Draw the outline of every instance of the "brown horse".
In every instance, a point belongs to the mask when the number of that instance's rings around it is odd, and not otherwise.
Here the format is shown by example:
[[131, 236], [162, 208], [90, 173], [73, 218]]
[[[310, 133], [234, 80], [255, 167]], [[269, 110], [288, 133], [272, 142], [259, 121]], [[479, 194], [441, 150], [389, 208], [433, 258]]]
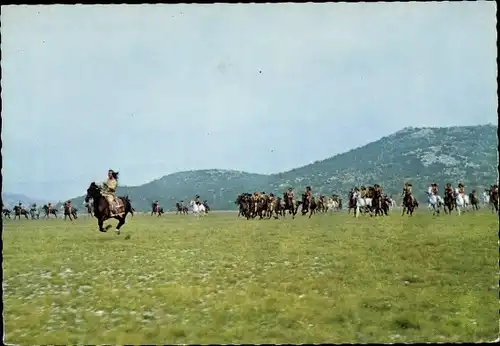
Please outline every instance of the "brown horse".
[[492, 212], [494, 212], [498, 213], [499, 209], [499, 197], [498, 188], [495, 188], [492, 186], [489, 191], [488, 193], [490, 198], [489, 203], [490, 203]]
[[469, 199], [472, 209], [477, 211], [478, 209], [479, 211], [479, 200], [476, 194], [476, 192], [474, 189], [469, 195]]
[[4, 218], [9, 218], [10, 220], [11, 216], [11, 211], [9, 209], [5, 208], [2, 209], [2, 214]]
[[72, 205], [65, 204], [64, 207], [64, 220], [66, 220], [69, 216], [70, 221], [74, 220], [73, 219], [73, 218], [76, 219], [78, 218], [77, 213], [77, 209], [71, 206]]
[[151, 216], [153, 216], [153, 214], [157, 214], [158, 218], [159, 217], [164, 213], [163, 207], [160, 207], [159, 204], [153, 203], [152, 204], [152, 209]]
[[380, 216], [384, 216], [383, 201], [384, 203], [383, 198], [381, 194], [381, 191], [377, 189], [373, 189], [372, 192], [372, 207], [375, 212], [375, 216], [379, 215]]
[[355, 212], [356, 208], [356, 200], [354, 197], [354, 189], [351, 189], [348, 194], [348, 214], [350, 214], [350, 210], [353, 209]]
[[287, 209], [292, 216], [294, 219], [298, 211], [298, 208], [301, 203], [300, 201], [300, 204], [295, 200], [290, 197], [289, 197], [287, 192], [283, 192], [283, 198], [284, 204], [282, 212], [285, 218]]
[[21, 215], [24, 215], [26, 219], [30, 219], [29, 218], [27, 210], [21, 207], [16, 205], [13, 209], [14, 211], [14, 218], [15, 220], [17, 216], [18, 217], [20, 221]]
[[251, 199], [251, 195], [247, 193], [243, 193], [238, 195], [235, 201], [235, 204], [237, 204], [239, 208], [239, 212], [237, 217], [238, 217], [242, 216], [247, 218], [247, 221], [251, 216], [251, 202], [250, 204]]
[[117, 234], [120, 234], [120, 229], [125, 223], [126, 217], [128, 213], [134, 213], [128, 196], [115, 198], [115, 202], [118, 202], [116, 208], [119, 214], [112, 215], [110, 211], [110, 207], [107, 200], [101, 193], [101, 189], [93, 181], [87, 190], [87, 194], [85, 198], [85, 202], [88, 203], [91, 198], [93, 201], [94, 211], [94, 215], [98, 220], [99, 232], [107, 232], [107, 230], [113, 226], [107, 225], [104, 229], [103, 225], [104, 221], [113, 218], [117, 219], [118, 223], [116, 227]]
[[44, 210], [45, 214], [45, 218], [49, 218], [51, 214], [55, 216], [57, 219], [57, 210], [53, 207], [49, 209], [48, 205], [45, 205], [41, 208]]
[[188, 213], [188, 209], [187, 207], [182, 205], [182, 204], [178, 202], [175, 204], [176, 210], [176, 215], [180, 213], [181, 215], [185, 214], [186, 216]]
[[303, 216], [307, 214], [309, 211], [309, 218], [316, 212], [317, 204], [314, 196], [311, 195], [309, 200], [308, 198], [307, 200], [307, 196], [304, 192], [302, 195], [302, 204], [301, 202], [302, 207], [301, 212]]
[[444, 204], [443, 209], [446, 215], [447, 214], [451, 214], [452, 211], [456, 205], [455, 193], [454, 192], [451, 188], [447, 188], [446, 190], [445, 188], [444, 199]]
[[[404, 191], [403, 204], [403, 210], [401, 216], [402, 216], [406, 213], [407, 215], [412, 216], [414, 212], [414, 210], [418, 207], [418, 203], [415, 198], [411, 193], [405, 192]], [[438, 212], [439, 214], [439, 209]]]

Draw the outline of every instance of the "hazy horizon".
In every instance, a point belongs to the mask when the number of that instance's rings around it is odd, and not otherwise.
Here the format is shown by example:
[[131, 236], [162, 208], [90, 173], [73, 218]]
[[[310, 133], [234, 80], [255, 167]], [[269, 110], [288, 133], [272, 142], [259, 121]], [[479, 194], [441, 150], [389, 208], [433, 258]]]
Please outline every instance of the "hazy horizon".
[[[90, 181], [103, 181], [109, 168], [121, 171], [121, 185], [136, 186], [175, 172], [197, 169], [228, 169], [263, 174], [283, 172], [360, 147], [407, 127], [437, 127], [497, 124], [496, 2], [442, 2], [438, 3], [393, 3], [148, 5], [2, 6], [2, 47], [3, 191], [43, 199], [61, 199], [82, 195]], [[297, 144], [296, 138], [303, 130], [317, 140], [325, 138], [324, 144], [311, 151]]]

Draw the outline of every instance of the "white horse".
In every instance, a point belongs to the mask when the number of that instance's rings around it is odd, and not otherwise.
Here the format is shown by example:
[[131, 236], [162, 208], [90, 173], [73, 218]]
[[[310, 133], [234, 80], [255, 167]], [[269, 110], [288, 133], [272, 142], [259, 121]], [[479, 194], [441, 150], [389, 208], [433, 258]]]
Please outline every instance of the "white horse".
[[360, 192], [356, 190], [353, 194], [353, 197], [356, 201], [356, 210], [355, 217], [359, 217], [360, 209], [362, 208], [366, 211], [372, 208], [372, 199], [370, 198], [361, 198]]
[[483, 201], [483, 205], [488, 205], [490, 202], [490, 197], [488, 192], [487, 191], [483, 191], [482, 195]]
[[429, 187], [427, 191], [428, 199], [428, 209], [433, 211], [433, 216], [440, 213], [440, 206], [444, 204], [444, 201], [441, 196], [433, 194], [432, 191], [432, 187]]
[[206, 210], [205, 206], [201, 203], [199, 205], [193, 200], [191, 200], [189, 204], [190, 207], [194, 215], [198, 218], [201, 216], [199, 215], [204, 215], [206, 214]]
[[329, 198], [327, 201], [326, 205], [327, 207], [327, 211], [331, 212], [335, 211], [339, 209], [339, 202], [332, 199], [334, 198]]
[[389, 197], [390, 207], [392, 209], [396, 208], [397, 206], [396, 201], [391, 197]]
[[459, 193], [459, 189], [457, 188], [455, 189], [456, 201], [456, 207], [458, 215], [461, 215], [461, 212], [462, 208], [465, 212], [470, 204], [469, 197], [468, 195]]

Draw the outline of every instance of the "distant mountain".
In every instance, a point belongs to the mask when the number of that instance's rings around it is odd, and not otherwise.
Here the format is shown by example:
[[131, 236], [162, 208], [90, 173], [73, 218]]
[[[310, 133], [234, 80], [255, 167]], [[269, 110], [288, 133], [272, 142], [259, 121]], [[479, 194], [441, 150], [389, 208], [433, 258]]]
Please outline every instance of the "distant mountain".
[[[497, 127], [492, 125], [476, 126], [437, 128], [406, 128], [369, 144], [315, 163], [278, 174], [264, 175], [228, 170], [200, 170], [174, 173], [140, 186], [119, 188], [118, 195], [129, 195], [136, 210], [150, 210], [152, 201], [158, 200], [165, 209], [173, 209], [176, 201], [180, 200], [189, 201], [196, 194], [207, 200], [213, 209], [235, 209], [234, 201], [237, 194], [243, 191], [262, 191], [280, 194], [290, 186], [300, 192], [309, 184], [314, 192], [326, 194], [339, 193], [346, 196], [350, 187], [378, 183], [388, 194], [399, 195], [405, 181], [411, 182], [418, 199], [424, 199], [428, 183], [436, 182], [441, 188], [447, 182], [464, 182], [467, 190], [475, 189], [480, 190], [496, 181], [498, 172], [498, 144]], [[77, 204], [83, 203], [83, 196], [72, 200]]]
[[40, 199], [35, 198], [31, 198], [22, 194], [10, 193], [2, 193], [2, 201], [5, 207], [11, 208], [21, 202], [25, 205], [31, 205], [35, 203], [40, 206], [46, 203], [47, 203], [47, 201]]

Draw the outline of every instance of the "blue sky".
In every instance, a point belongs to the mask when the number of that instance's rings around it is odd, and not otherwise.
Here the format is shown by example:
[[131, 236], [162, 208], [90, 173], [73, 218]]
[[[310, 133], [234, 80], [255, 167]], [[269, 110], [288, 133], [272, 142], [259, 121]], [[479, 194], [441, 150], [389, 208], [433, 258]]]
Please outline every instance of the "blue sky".
[[[83, 194], [91, 181], [104, 180], [108, 167], [121, 171], [121, 184], [137, 185], [176, 171], [193, 169], [222, 168], [264, 173], [283, 171], [334, 155], [367, 143], [408, 126], [440, 126], [497, 123], [496, 58], [496, 6], [494, 2], [396, 3], [237, 5], [42, 6], [3, 6], [1, 16], [2, 50], [3, 190], [41, 198], [60, 199]], [[305, 131], [324, 143], [312, 149], [297, 144], [299, 134]]]

